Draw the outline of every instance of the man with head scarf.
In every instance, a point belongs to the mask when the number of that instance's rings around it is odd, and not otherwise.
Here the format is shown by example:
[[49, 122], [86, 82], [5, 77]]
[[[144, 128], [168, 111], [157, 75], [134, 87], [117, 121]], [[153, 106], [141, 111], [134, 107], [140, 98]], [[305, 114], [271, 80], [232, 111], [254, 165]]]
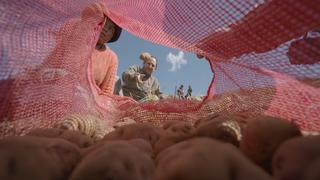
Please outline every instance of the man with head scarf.
[[160, 86], [157, 78], [152, 75], [155, 71], [157, 68], [157, 62], [156, 58], [149, 53], [145, 52], [140, 55], [140, 58], [143, 62], [143, 67], [136, 65], [129, 67], [129, 69], [122, 74], [122, 79], [124, 83], [122, 87], [123, 93], [124, 96], [128, 96], [140, 102], [146, 102], [156, 100], [158, 100], [162, 98], [162, 93], [160, 90]]

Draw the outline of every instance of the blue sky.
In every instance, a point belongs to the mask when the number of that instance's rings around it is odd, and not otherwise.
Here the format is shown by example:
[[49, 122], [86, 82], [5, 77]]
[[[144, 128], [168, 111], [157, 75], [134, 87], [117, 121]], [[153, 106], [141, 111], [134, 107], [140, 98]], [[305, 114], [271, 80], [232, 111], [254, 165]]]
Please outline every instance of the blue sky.
[[180, 84], [183, 84], [185, 88], [185, 93], [188, 85], [191, 85], [193, 90], [193, 95], [206, 95], [207, 89], [210, 83], [212, 78], [212, 74], [209, 63], [205, 60], [199, 60], [193, 53], [185, 52], [170, 48], [147, 41], [137, 37], [123, 30], [121, 35], [118, 41], [107, 45], [118, 55], [119, 62], [118, 71], [118, 76], [121, 76], [122, 72], [126, 70], [129, 66], [135, 64], [142, 65], [142, 61], [138, 58], [141, 52], [149, 52], [158, 59], [158, 68], [154, 75], [157, 77], [160, 83], [160, 87], [163, 92], [167, 94], [173, 94], [176, 86], [180, 86]]

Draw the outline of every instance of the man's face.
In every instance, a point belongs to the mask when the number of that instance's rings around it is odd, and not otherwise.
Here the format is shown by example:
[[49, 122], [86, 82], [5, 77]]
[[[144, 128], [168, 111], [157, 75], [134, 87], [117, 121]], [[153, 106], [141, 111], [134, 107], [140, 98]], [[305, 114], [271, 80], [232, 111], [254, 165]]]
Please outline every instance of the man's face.
[[150, 61], [146, 61], [144, 64], [144, 67], [143, 68], [145, 73], [150, 74], [151, 74], [155, 71], [156, 67], [156, 61], [154, 60], [148, 60]]
[[109, 18], [106, 18], [106, 22], [105, 25], [102, 30], [100, 34], [99, 39], [97, 44], [100, 45], [101, 45], [111, 40], [114, 34], [115, 30], [115, 25], [111, 20], [110, 22]]

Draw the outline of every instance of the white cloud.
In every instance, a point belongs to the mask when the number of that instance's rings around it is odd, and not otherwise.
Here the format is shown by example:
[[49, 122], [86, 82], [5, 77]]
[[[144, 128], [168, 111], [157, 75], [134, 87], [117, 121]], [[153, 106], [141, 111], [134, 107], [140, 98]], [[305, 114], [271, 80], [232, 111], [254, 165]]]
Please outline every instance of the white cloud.
[[184, 53], [182, 51], [178, 51], [180, 52], [176, 55], [175, 55], [170, 52], [167, 56], [166, 61], [170, 63], [171, 65], [171, 69], [170, 67], [169, 71], [174, 72], [180, 69], [182, 64], [187, 64], [187, 60], [184, 57]]

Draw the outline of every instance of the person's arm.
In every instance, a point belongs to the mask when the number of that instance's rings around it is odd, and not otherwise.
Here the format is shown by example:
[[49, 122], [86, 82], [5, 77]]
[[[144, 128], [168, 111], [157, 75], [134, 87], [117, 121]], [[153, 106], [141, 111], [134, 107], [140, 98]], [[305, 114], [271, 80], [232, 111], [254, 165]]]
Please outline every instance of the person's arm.
[[102, 94], [113, 94], [114, 90], [114, 89], [116, 78], [115, 78], [116, 76], [118, 64], [118, 60], [116, 55], [109, 49], [107, 49], [108, 53], [106, 57], [107, 59], [108, 64], [106, 68], [107, 72], [105, 77], [104, 78], [103, 82], [101, 83], [100, 88], [102, 90]]
[[135, 82], [133, 81], [138, 81], [138, 75], [140, 75], [139, 71], [139, 67], [135, 65], [130, 67], [128, 67], [130, 68], [126, 71], [122, 73], [122, 78], [123, 82], [127, 82], [131, 81]]

